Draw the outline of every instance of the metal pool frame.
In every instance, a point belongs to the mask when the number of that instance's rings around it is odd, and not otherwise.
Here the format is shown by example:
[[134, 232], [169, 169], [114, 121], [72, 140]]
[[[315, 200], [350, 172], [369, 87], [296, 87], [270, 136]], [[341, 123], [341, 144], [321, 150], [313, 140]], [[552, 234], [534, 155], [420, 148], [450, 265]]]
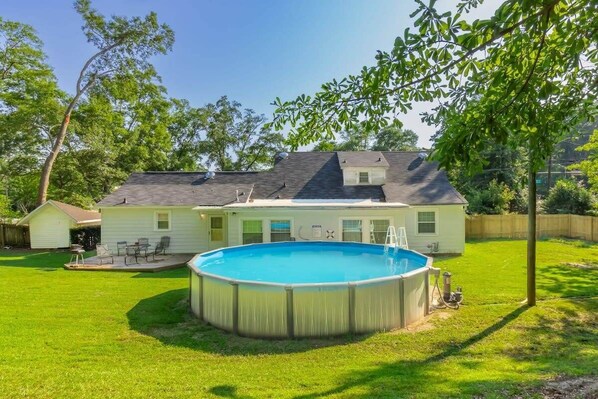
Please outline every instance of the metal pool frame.
[[[189, 270], [189, 300], [192, 313], [202, 320], [214, 326], [237, 335], [260, 338], [290, 338], [336, 336], [351, 333], [364, 333], [402, 328], [425, 317], [429, 311], [429, 276], [432, 258], [426, 257], [426, 265], [420, 268], [404, 274], [360, 281], [333, 283], [283, 284], [231, 279], [202, 271], [194, 265], [198, 257], [228, 249], [223, 248], [197, 255], [187, 263]], [[402, 250], [423, 256], [415, 251]]]

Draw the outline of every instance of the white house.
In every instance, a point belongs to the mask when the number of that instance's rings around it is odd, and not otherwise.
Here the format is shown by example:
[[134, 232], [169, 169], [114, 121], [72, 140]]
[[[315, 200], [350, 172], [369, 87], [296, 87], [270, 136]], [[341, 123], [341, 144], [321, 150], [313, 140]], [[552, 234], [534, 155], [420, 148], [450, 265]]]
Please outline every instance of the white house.
[[102, 241], [115, 249], [117, 241], [136, 242], [141, 236], [156, 242], [163, 236], [171, 236], [171, 251], [175, 253], [197, 253], [220, 247], [251, 243], [293, 240], [353, 241], [383, 243], [388, 226], [405, 227], [410, 248], [421, 252], [460, 253], [464, 251], [465, 233], [464, 229], [466, 200], [451, 186], [444, 171], [438, 171], [437, 164], [425, 161], [425, 154], [414, 152], [298, 152], [279, 154], [272, 170], [257, 172], [157, 172], [134, 173], [121, 187], [98, 203], [102, 216]]
[[101, 213], [94, 211], [90, 211], [57, 201], [49, 200], [21, 219], [18, 223], [20, 225], [29, 225], [30, 239], [32, 249], [46, 249], [65, 248], [70, 246], [70, 229], [76, 227], [100, 225], [101, 221]]

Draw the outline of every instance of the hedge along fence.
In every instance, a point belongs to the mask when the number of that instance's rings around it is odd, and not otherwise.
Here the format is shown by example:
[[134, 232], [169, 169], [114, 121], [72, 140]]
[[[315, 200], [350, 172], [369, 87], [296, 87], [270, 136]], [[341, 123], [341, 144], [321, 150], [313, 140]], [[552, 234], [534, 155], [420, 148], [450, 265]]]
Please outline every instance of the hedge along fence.
[[[574, 215], [568, 214], [548, 215], [543, 214], [537, 215], [536, 234], [537, 238], [548, 237], [562, 237], [580, 239], [588, 241], [598, 241], [598, 217]], [[523, 239], [527, 237], [527, 215], [511, 214], [506, 215], [479, 215], [466, 217], [465, 229], [467, 238], [514, 238]]]
[[71, 244], [77, 244], [82, 245], [85, 250], [96, 250], [96, 244], [101, 243], [101, 226], [89, 226], [87, 227], [79, 227], [70, 229], [70, 240]]
[[22, 248], [30, 246], [30, 237], [29, 230], [28, 226], [23, 226], [11, 224], [6, 224], [0, 223], [0, 248], [9, 247], [18, 247]]

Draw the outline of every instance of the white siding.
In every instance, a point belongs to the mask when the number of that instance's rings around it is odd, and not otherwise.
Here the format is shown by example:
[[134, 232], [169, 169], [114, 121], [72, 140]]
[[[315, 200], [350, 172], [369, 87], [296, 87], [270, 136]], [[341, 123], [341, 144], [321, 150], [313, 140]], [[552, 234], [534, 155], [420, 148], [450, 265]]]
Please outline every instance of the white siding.
[[[415, 206], [409, 209], [406, 218], [406, 227], [410, 249], [425, 253], [431, 252], [427, 246], [437, 241], [439, 243], [438, 250], [439, 253], [456, 253], [460, 254], [464, 252], [465, 240], [465, 212], [462, 205], [439, 205], [437, 206]], [[436, 234], [417, 235], [417, 211], [433, 211], [437, 212], [437, 217]]]
[[[341, 241], [342, 237], [341, 224], [341, 218], [360, 218], [362, 217], [373, 218], [379, 217], [381, 219], [390, 218], [392, 224], [398, 227], [405, 225], [405, 219], [406, 209], [327, 209], [321, 210], [274, 209], [270, 210], [235, 210], [235, 214], [229, 213], [229, 223], [228, 227], [229, 231], [229, 245], [241, 245], [241, 219], [248, 219], [256, 218], [265, 219], [282, 219], [286, 218], [292, 220], [292, 235], [297, 241], [308, 240], [337, 241]], [[316, 238], [312, 236], [312, 225], [320, 225], [322, 229], [322, 238]], [[334, 239], [326, 239], [326, 230], [334, 230]], [[269, 224], [265, 222], [264, 229], [264, 236], [269, 239]]]
[[74, 227], [74, 223], [69, 216], [48, 203], [30, 218], [29, 223], [31, 246], [32, 249], [45, 249], [64, 248], [69, 247], [70, 243], [69, 228]]
[[[167, 207], [145, 208], [131, 208], [102, 208], [102, 243], [107, 244], [112, 251], [116, 252], [116, 243], [120, 241], [135, 242], [141, 237], [147, 237], [152, 245], [159, 241], [162, 236], [171, 236], [171, 241], [168, 253], [197, 253], [206, 251], [208, 247], [207, 236], [207, 217], [202, 219], [199, 212], [188, 208]], [[171, 210], [171, 226], [170, 231], [154, 231], [154, 214], [156, 210]]]
[[[463, 207], [459, 205], [446, 205], [446, 206], [401, 208], [397, 209], [352, 209], [338, 210], [334, 209], [318, 210], [293, 209], [247, 210], [235, 210], [234, 214], [229, 212], [228, 222], [229, 246], [241, 245], [241, 220], [246, 219], [277, 219], [288, 218], [292, 220], [292, 235], [298, 241], [307, 240], [342, 241], [341, 218], [383, 218], [390, 217], [391, 223], [396, 227], [405, 227], [410, 248], [424, 253], [430, 253], [428, 245], [433, 242], [439, 242], [439, 253], [463, 253], [465, 240], [465, 215]], [[437, 234], [431, 235], [418, 235], [416, 228], [417, 209], [424, 210], [433, 210], [438, 212]], [[322, 225], [322, 238], [316, 238], [312, 236], [312, 225]], [[269, 240], [269, 223], [264, 223], [264, 231], [265, 241]], [[326, 239], [326, 230], [334, 230], [334, 239]]]
[[[227, 229], [229, 246], [241, 245], [241, 220], [246, 219], [292, 219], [292, 236], [298, 240], [342, 241], [341, 218], [389, 218], [395, 227], [405, 227], [410, 248], [425, 253], [430, 253], [428, 245], [434, 242], [439, 242], [439, 253], [463, 253], [465, 238], [465, 215], [462, 205], [446, 205], [444, 206], [417, 207], [394, 209], [325, 209], [317, 210], [295, 209], [254, 209], [227, 211]], [[208, 250], [208, 230], [209, 212], [203, 213], [206, 217], [200, 218], [200, 212], [189, 208], [162, 207], [158, 208], [102, 208], [102, 241], [115, 251], [117, 241], [135, 242], [141, 237], [148, 237], [153, 245], [162, 236], [171, 236], [171, 253], [200, 253]], [[438, 213], [437, 233], [433, 235], [417, 235], [417, 210], [433, 210]], [[154, 231], [154, 211], [164, 209], [171, 210], [171, 231]], [[322, 229], [322, 238], [312, 237], [312, 225], [320, 225]], [[269, 240], [269, 223], [264, 223], [264, 236]], [[326, 230], [334, 230], [334, 239], [326, 239]]]

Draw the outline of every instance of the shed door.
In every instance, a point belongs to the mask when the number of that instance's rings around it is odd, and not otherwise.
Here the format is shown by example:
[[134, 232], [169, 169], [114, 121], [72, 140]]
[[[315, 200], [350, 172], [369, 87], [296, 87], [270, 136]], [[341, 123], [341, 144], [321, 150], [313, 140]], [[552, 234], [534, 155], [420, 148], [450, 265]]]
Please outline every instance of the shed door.
[[220, 248], [225, 246], [225, 231], [224, 216], [220, 215], [210, 216], [209, 225], [208, 227], [209, 249], [215, 249]]

